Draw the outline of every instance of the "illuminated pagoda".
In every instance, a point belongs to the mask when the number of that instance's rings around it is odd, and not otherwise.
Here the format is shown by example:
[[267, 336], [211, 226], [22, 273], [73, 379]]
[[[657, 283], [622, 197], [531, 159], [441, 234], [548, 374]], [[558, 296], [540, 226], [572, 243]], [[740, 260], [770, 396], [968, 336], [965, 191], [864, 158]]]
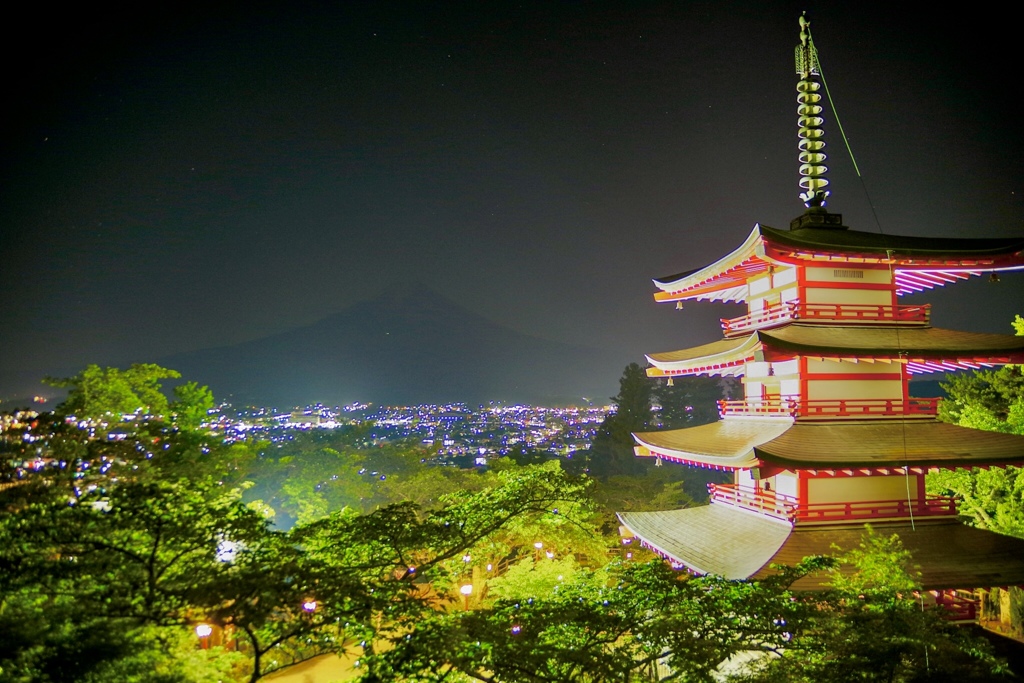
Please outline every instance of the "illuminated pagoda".
[[[931, 327], [929, 305], [898, 305], [898, 297], [988, 273], [1024, 269], [1024, 239], [936, 239], [857, 232], [843, 225], [841, 215], [825, 211], [827, 184], [817, 61], [807, 22], [801, 17], [801, 44], [797, 49], [800, 180], [806, 211], [784, 231], [757, 224], [739, 248], [706, 267], [655, 280], [657, 302], [718, 301], [747, 303], [747, 315], [722, 322], [723, 339], [692, 348], [648, 355], [650, 377], [668, 379], [695, 374], [742, 377], [744, 399], [720, 402], [721, 421], [697, 427], [634, 434], [637, 455], [733, 473], [733, 484], [710, 486], [711, 505], [671, 511], [619, 513], [622, 525], [646, 546], [691, 572], [740, 579], [767, 576], [773, 563], [793, 565], [806, 556], [857, 546], [867, 521], [886, 534], [897, 533], [920, 567], [923, 588], [947, 605], [957, 601], [956, 591], [1024, 584], [1024, 541], [967, 526], [958, 521], [955, 500], [925, 494], [925, 474], [944, 468], [985, 468], [1024, 464], [1024, 437], [962, 428], [936, 420], [938, 399], [909, 397], [910, 375], [1024, 363], [1024, 337], [965, 332]], [[797, 588], [815, 588], [823, 578], [810, 576], [795, 584]], [[973, 603], [959, 603], [972, 618]]]

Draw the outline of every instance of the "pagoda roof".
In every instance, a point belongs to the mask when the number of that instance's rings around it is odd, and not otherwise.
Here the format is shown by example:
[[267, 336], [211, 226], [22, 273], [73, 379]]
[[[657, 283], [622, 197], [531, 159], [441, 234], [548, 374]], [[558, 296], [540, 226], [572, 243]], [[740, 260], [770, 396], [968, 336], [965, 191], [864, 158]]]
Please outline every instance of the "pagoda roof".
[[831, 253], [884, 256], [895, 260], [896, 264], [903, 267], [949, 265], [961, 261], [999, 261], [1007, 257], [1020, 256], [1024, 248], [1024, 238], [945, 238], [905, 236], [823, 227], [805, 227], [793, 230], [782, 230], [758, 225], [763, 238], [776, 247], [790, 247], [794, 254], [808, 255], [823, 251]]
[[745, 363], [757, 360], [781, 360], [795, 356], [833, 360], [895, 362], [906, 362], [911, 373], [972, 368], [1024, 361], [1024, 337], [1008, 335], [968, 332], [929, 327], [867, 327], [812, 324], [795, 322], [769, 329], [756, 331], [745, 337], [731, 338], [672, 352], [648, 354], [647, 359], [652, 366], [647, 375], [655, 377], [700, 374], [742, 375]]
[[756, 224], [744, 242], [734, 251], [708, 266], [654, 279], [655, 284], [661, 291], [654, 296], [658, 301], [674, 301], [688, 299], [723, 301], [745, 301], [749, 295], [747, 279], [764, 272], [773, 264], [797, 264], [810, 265], [836, 263], [882, 264], [894, 268], [898, 295], [906, 294], [944, 285], [980, 273], [1024, 268], [1024, 238], [940, 238], [888, 235], [850, 230], [840, 227], [806, 227], [788, 230], [780, 230]]
[[801, 422], [783, 418], [730, 418], [706, 425], [684, 429], [633, 433], [641, 453], [691, 465], [727, 469], [744, 469], [764, 464], [790, 470], [819, 470], [827, 472], [863, 469], [868, 471], [909, 467], [922, 469], [1011, 465], [1024, 462], [1024, 436], [971, 429], [932, 420], [846, 420]]
[[837, 422], [796, 422], [784, 433], [754, 448], [759, 459], [779, 465], [805, 469], [816, 467], [827, 469], [859, 467], [869, 468], [902, 465], [947, 467], [954, 466], [1004, 465], [1024, 462], [1024, 436], [979, 430], [931, 420], [866, 420]]
[[[912, 565], [919, 571], [922, 588], [926, 590], [961, 589], [1024, 585], [1024, 540], [968, 526], [954, 519], [908, 522], [873, 523], [872, 528], [882, 536], [897, 534], [906, 550], [910, 551]], [[863, 539], [864, 527], [860, 525], [813, 526], [802, 528], [798, 524], [781, 547], [752, 578], [761, 578], [772, 574], [771, 564], [791, 565], [810, 555], [835, 555], [837, 547], [844, 551], [856, 549]], [[827, 587], [827, 574], [813, 574], [794, 583], [794, 589], [813, 590]]]
[[729, 419], [683, 429], [633, 433], [634, 439], [649, 454], [690, 465], [723, 469], [744, 469], [756, 466], [758, 462], [754, 448], [783, 435], [794, 423], [791, 418], [782, 417], [770, 419]]
[[779, 552], [791, 533], [793, 527], [787, 522], [766, 517], [728, 505], [712, 505], [668, 511], [617, 513], [620, 520], [629, 530], [655, 551], [699, 574], [714, 574], [730, 579], [746, 579], [758, 572], [770, 558]]
[[[619, 520], [646, 545], [658, 553], [696, 573], [720, 575], [728, 579], [764, 578], [773, 574], [772, 564], [793, 566], [807, 556], [824, 555], [829, 556], [859, 547], [866, 525], [856, 524], [800, 527], [728, 505], [712, 504], [694, 508], [667, 511], [618, 513]], [[1024, 585], [1024, 540], [966, 526], [958, 521], [946, 519], [911, 522], [877, 522], [871, 526], [882, 535], [897, 534], [919, 572], [922, 589], [935, 590]], [[804, 577], [793, 585], [797, 590], [814, 590], [828, 587], [829, 573], [818, 573]]]

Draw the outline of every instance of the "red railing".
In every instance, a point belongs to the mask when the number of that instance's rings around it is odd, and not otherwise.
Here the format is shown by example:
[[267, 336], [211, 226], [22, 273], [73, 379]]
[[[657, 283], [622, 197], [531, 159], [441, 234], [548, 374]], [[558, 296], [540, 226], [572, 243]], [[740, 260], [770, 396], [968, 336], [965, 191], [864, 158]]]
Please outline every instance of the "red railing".
[[[910, 398], [905, 402], [901, 399], [820, 399], [802, 400], [784, 397], [777, 399], [719, 401], [720, 416], [785, 416], [797, 418], [936, 416], [940, 398]], [[857, 377], [851, 374], [851, 379]]]
[[723, 503], [759, 512], [768, 516], [793, 522], [793, 514], [798, 506], [796, 498], [774, 492], [737, 485], [708, 483], [710, 501]]
[[818, 321], [864, 323], [884, 323], [891, 322], [928, 324], [930, 317], [930, 305], [896, 305], [836, 304], [809, 304], [796, 301], [782, 303], [732, 319], [721, 319], [724, 334], [728, 337], [773, 324], [798, 320], [810, 322]]
[[929, 496], [923, 500], [909, 501], [905, 499], [896, 500], [844, 502], [836, 503], [812, 503], [799, 505], [795, 512], [795, 521], [814, 522], [822, 522], [846, 520], [861, 520], [910, 517], [911, 513], [916, 517], [955, 516], [957, 512], [955, 499], [951, 497]]
[[942, 609], [944, 618], [956, 622], [973, 622], [977, 620], [979, 603], [976, 598], [966, 596], [956, 590], [944, 590], [942, 591], [929, 591], [933, 597], [935, 607]]
[[915, 517], [953, 516], [957, 514], [955, 499], [950, 497], [930, 496], [921, 501], [893, 500], [841, 502], [835, 503], [801, 503], [794, 497], [763, 490], [731, 484], [708, 484], [710, 499], [714, 502], [727, 504], [758, 512], [764, 515], [793, 522], [824, 522], [869, 519], [883, 519], [909, 517], [912, 512]]

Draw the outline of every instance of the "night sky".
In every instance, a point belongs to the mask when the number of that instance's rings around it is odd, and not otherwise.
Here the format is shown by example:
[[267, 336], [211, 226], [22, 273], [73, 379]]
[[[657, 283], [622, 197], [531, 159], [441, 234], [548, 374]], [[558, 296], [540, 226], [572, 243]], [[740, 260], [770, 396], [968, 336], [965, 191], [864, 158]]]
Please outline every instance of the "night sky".
[[[41, 3], [28, 20], [7, 28], [33, 45], [30, 51], [5, 42], [7, 104], [0, 167], [0, 397], [21, 389], [16, 379], [77, 369], [90, 362], [125, 365], [184, 351], [233, 344], [304, 325], [394, 288], [425, 286], [509, 328], [548, 339], [609, 349], [629, 360], [718, 338], [717, 318], [741, 314], [737, 307], [692, 303], [681, 313], [653, 302], [651, 278], [707, 264], [740, 244], [755, 222], [781, 228], [802, 211], [797, 186], [794, 50], [799, 9], [808, 8], [822, 66], [884, 231], [888, 234], [1003, 237], [1024, 234], [1024, 142], [1019, 128], [1017, 27], [997, 17], [967, 15], [914, 16], [905, 8], [856, 3], [665, 2], [401, 4], [338, 2], [151, 7], [149, 17], [105, 10], [58, 16]], [[979, 280], [916, 297], [933, 303], [936, 326], [1009, 333], [1012, 314], [1023, 311], [1024, 275]], [[833, 209], [855, 230], [878, 231], [830, 110], [825, 112]]]

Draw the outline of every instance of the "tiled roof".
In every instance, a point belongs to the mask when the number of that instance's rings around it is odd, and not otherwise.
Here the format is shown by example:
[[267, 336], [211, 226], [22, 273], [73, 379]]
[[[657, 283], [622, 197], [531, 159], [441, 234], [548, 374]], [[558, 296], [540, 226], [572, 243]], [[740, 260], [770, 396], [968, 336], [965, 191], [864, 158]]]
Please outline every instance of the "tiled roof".
[[684, 429], [637, 433], [633, 435], [638, 444], [646, 448], [656, 455], [726, 468], [744, 468], [756, 465], [754, 450], [759, 445], [784, 434], [793, 424], [791, 418], [767, 419], [730, 419]]
[[696, 374], [743, 374], [743, 364], [755, 359], [778, 359], [780, 354], [785, 357], [802, 356], [832, 359], [899, 361], [911, 364], [911, 371], [931, 371], [941, 368], [925, 366], [947, 363], [954, 369], [960, 364], [970, 367], [1024, 361], [1024, 336], [978, 333], [927, 327], [874, 327], [831, 325], [812, 323], [789, 323], [778, 327], [756, 331], [745, 337], [724, 339], [698, 346], [674, 351], [648, 354], [647, 359], [653, 367], [647, 371], [650, 376], [661, 376]]
[[[754, 453], [758, 458], [784, 467], [804, 469], [816, 468], [829, 469], [867, 467], [1004, 465], [1024, 462], [1024, 436], [970, 429], [932, 420], [864, 420], [866, 421], [796, 422], [784, 432], [755, 446]], [[678, 434], [674, 442], [681, 444], [685, 441]]]
[[[922, 587], [927, 590], [980, 588], [1024, 585], [1024, 540], [968, 526], [954, 520], [908, 523], [880, 523], [873, 525], [876, 532], [887, 536], [896, 533], [912, 557], [912, 561], [921, 575]], [[767, 564], [792, 565], [809, 555], [836, 555], [835, 545], [844, 551], [856, 548], [862, 539], [864, 529], [861, 525], [828, 527], [796, 527], [776, 554], [772, 556]], [[828, 579], [827, 575], [806, 576], [795, 584], [797, 589], [811, 590], [823, 587]], [[766, 565], [751, 576], [758, 578], [770, 574], [771, 570]]]
[[791, 351], [806, 355], [817, 353], [844, 355], [899, 355], [933, 357], [937, 358], [1009, 353], [1024, 353], [1024, 336], [979, 333], [928, 327], [873, 328], [791, 323], [777, 328], [757, 332], [762, 342], [775, 349]]
[[761, 461], [789, 469], [828, 469], [901, 467], [905, 466], [940, 467], [1024, 464], [1024, 436], [977, 430], [931, 420], [850, 420], [794, 422], [788, 418], [754, 419], [730, 418], [706, 425], [684, 429], [634, 433], [635, 441], [654, 455], [716, 467], [749, 468]]
[[[826, 526], [792, 527], [786, 523], [726, 505], [713, 504], [695, 508], [658, 512], [618, 513], [619, 519], [629, 530], [654, 550], [700, 574], [716, 574], [730, 579], [763, 578], [773, 573], [770, 564], [794, 566], [807, 556], [833, 555], [858, 547], [866, 528], [861, 524]], [[966, 526], [955, 520], [873, 524], [876, 533], [887, 535], [897, 534], [911, 556], [924, 590], [965, 589], [1024, 585], [1024, 540]], [[825, 587], [830, 579], [827, 573], [806, 576], [793, 586], [798, 589], [813, 590]]]
[[1008, 255], [1024, 250], [1024, 238], [944, 238], [889, 235], [851, 230], [841, 230], [826, 228], [803, 228], [795, 230], [781, 230], [761, 225], [760, 230], [761, 236], [775, 244], [805, 249], [835, 252], [872, 253], [897, 257], [973, 257]]
[[730, 579], [744, 579], [755, 573], [774, 555], [778, 552], [790, 533], [791, 527], [788, 523], [760, 516], [754, 513], [723, 505], [708, 505], [699, 507], [669, 511], [618, 513], [619, 520], [633, 533], [658, 552], [685, 565], [695, 573], [720, 575]]

